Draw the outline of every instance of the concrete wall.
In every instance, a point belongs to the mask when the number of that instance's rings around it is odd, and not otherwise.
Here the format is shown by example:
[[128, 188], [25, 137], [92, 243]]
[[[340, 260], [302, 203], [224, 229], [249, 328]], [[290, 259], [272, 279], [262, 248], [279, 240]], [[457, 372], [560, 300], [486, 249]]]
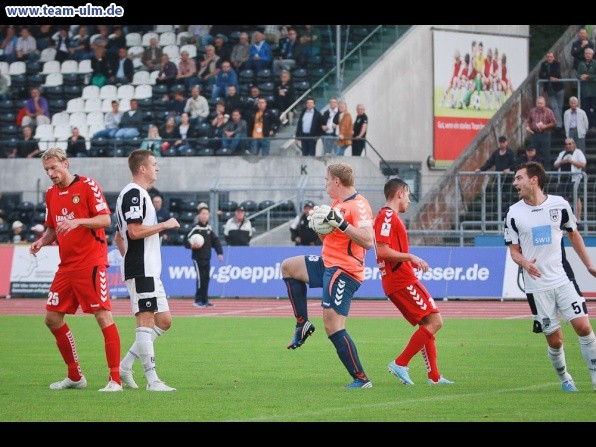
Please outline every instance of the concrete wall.
[[[208, 191], [213, 188], [223, 191], [234, 190], [232, 200], [281, 200], [296, 192], [299, 185], [317, 191], [318, 195], [310, 198], [328, 201], [324, 181], [327, 163], [348, 161], [352, 166], [356, 175], [357, 185], [365, 186], [371, 184], [377, 185], [384, 180], [377, 167], [367, 158], [329, 157], [325, 158], [303, 157], [240, 157], [212, 157], [158, 158], [160, 172], [155, 187], [163, 192], [191, 192]], [[0, 191], [13, 192], [23, 191], [23, 199], [37, 203], [44, 200], [44, 192], [51, 184], [40, 159], [0, 159]], [[100, 183], [105, 193], [118, 192], [130, 181], [131, 176], [126, 158], [106, 158], [94, 159], [72, 158], [70, 172], [96, 178]]]

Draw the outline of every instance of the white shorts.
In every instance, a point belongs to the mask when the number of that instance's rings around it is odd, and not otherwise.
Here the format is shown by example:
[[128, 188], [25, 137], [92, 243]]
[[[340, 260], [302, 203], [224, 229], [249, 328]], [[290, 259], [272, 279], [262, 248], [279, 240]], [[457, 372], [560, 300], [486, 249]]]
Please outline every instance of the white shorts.
[[542, 331], [546, 336], [556, 331], [561, 325], [560, 316], [566, 323], [578, 317], [587, 316], [587, 307], [584, 298], [579, 295], [572, 282], [551, 290], [532, 293], [533, 298], [536, 309], [535, 321], [541, 325]]
[[162, 281], [157, 277], [143, 277], [141, 278], [133, 278], [125, 281], [126, 286], [129, 293], [133, 315], [135, 315], [140, 312], [151, 312], [155, 313], [169, 311], [169, 306], [166, 293]]

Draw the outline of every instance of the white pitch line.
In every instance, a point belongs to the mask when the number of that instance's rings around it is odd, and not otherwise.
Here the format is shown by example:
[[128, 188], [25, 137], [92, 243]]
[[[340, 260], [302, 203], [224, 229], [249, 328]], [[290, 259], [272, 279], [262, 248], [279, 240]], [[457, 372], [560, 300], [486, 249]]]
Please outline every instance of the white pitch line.
[[[490, 395], [528, 391], [543, 389], [555, 386], [561, 386], [557, 383], [552, 382], [542, 384], [516, 388], [504, 389], [498, 389], [491, 391], [485, 392], [431, 396], [423, 398], [415, 398], [394, 400], [365, 405], [357, 404], [358, 405], [316, 409], [316, 410], [297, 413], [279, 414], [246, 419], [223, 421], [226, 422], [266, 422], [307, 420], [314, 416], [319, 417], [324, 414], [329, 414], [332, 416], [336, 416], [350, 410], [357, 410], [365, 408], [382, 408], [387, 409], [398, 408], [402, 405], [412, 403], [419, 404], [423, 404], [431, 402], [463, 400], [473, 397], [478, 397]], [[456, 389], [458, 384], [442, 386], [451, 389]], [[361, 392], [369, 392], [366, 390], [361, 390]], [[400, 422], [408, 422], [407, 418], [406, 420]], [[348, 392], [355, 390], [346, 390]], [[404, 385], [396, 385], [399, 387]]]

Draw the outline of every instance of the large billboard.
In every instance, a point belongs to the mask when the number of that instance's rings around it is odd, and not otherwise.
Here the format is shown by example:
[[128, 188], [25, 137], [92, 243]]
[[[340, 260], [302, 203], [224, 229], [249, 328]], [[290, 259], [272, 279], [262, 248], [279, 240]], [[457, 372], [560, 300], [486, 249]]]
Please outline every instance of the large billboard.
[[517, 37], [436, 30], [433, 30], [434, 92], [434, 158], [437, 167], [445, 167], [451, 164], [462, 152], [528, 75], [529, 58], [528, 37]]

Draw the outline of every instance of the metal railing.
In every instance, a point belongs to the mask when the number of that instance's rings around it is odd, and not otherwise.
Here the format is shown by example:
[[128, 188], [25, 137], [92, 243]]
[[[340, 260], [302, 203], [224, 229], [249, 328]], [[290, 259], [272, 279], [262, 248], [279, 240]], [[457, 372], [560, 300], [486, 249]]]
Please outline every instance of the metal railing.
[[[456, 174], [452, 180], [456, 184], [454, 197], [444, 196], [446, 208], [453, 210], [449, 219], [451, 228], [433, 228], [430, 224], [423, 230], [409, 229], [410, 238], [418, 238], [417, 245], [448, 245], [471, 246], [475, 245], [475, 238], [479, 236], [502, 236], [504, 221], [509, 206], [519, 200], [517, 192], [513, 186], [513, 174], [490, 171], [483, 172], [463, 171]], [[573, 212], [577, 214], [580, 200], [583, 208], [582, 214], [578, 220], [578, 228], [583, 237], [596, 236], [596, 176], [591, 176], [584, 172], [578, 173], [547, 171], [547, 183], [543, 190], [548, 194], [567, 196]], [[575, 175], [581, 175], [581, 181], [576, 183], [565, 192], [561, 187]]]

